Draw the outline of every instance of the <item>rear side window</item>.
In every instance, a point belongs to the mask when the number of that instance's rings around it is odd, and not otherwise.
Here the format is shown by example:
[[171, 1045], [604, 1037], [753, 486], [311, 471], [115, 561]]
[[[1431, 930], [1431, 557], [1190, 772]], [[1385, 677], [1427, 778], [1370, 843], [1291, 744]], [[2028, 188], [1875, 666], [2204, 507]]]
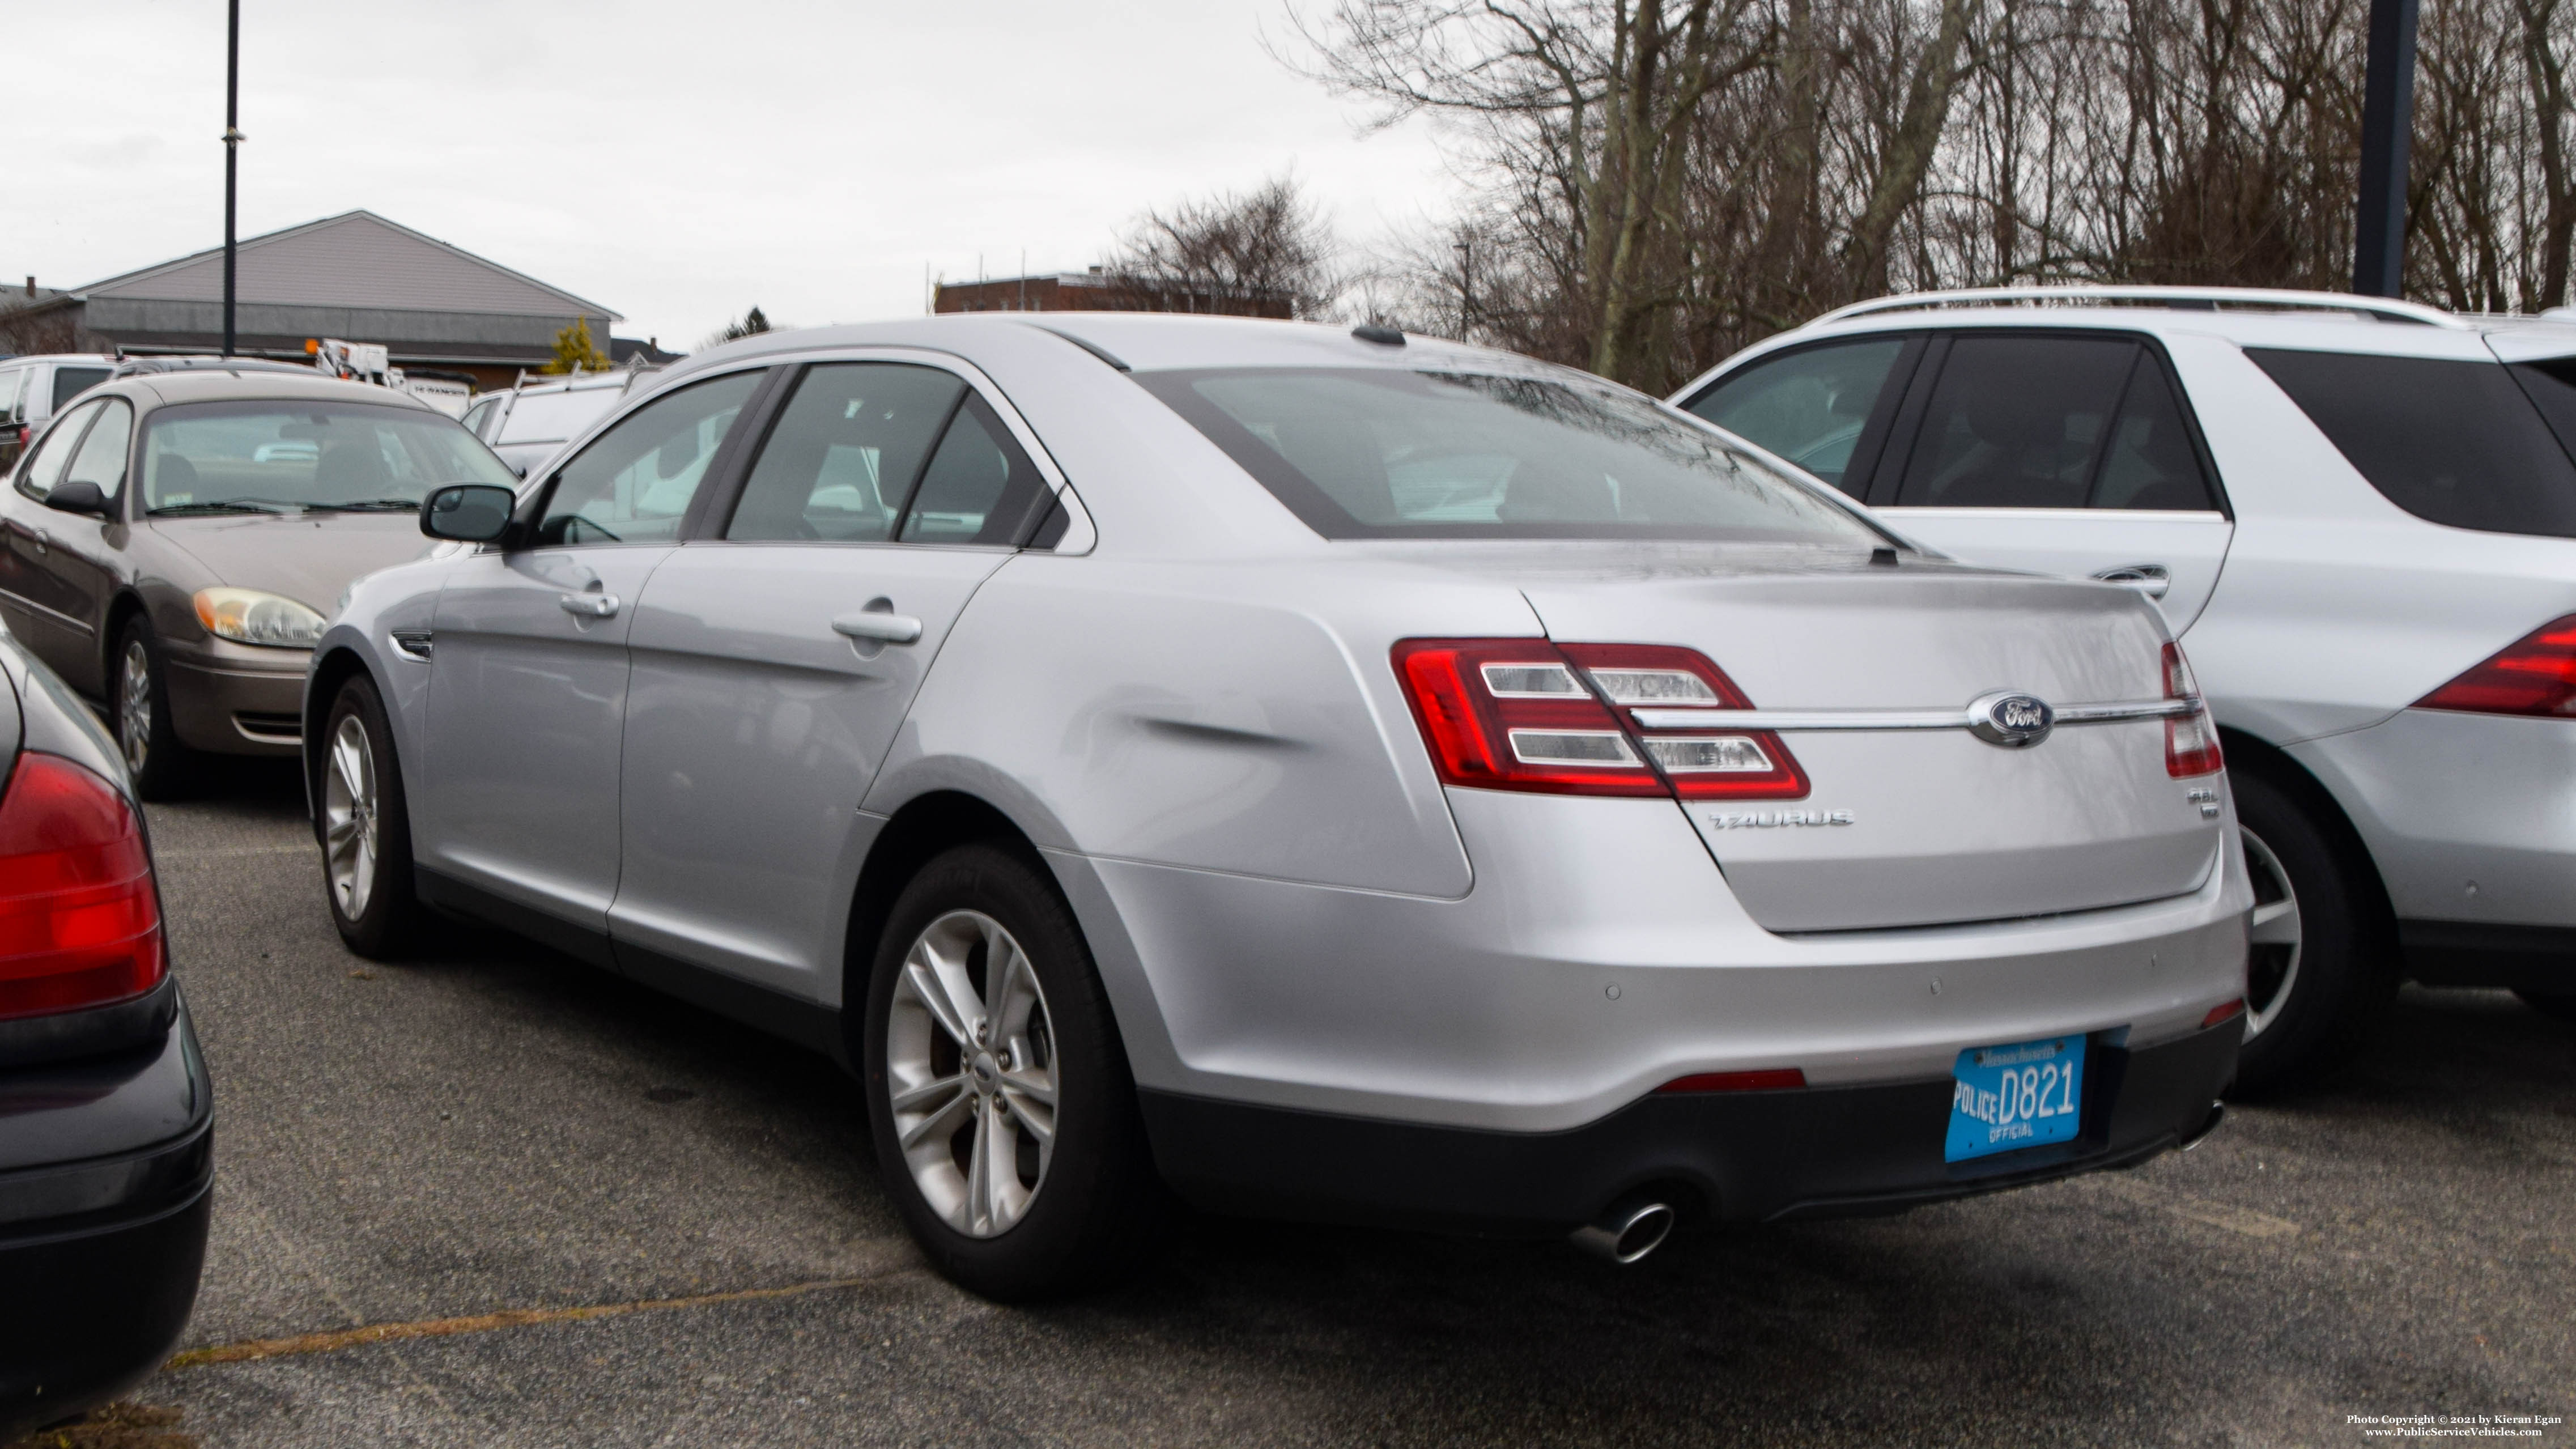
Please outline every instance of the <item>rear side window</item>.
[[14, 421], [19, 419], [18, 404], [24, 379], [27, 374], [24, 369], [0, 370], [0, 421]]
[[962, 379], [935, 368], [891, 362], [816, 365], [807, 372], [773, 427], [748, 478], [724, 537], [739, 541], [880, 542], [893, 538], [897, 520], [936, 442], [966, 389]]
[[1905, 343], [1900, 337], [1815, 346], [1763, 360], [1727, 377], [1688, 404], [1689, 411], [1801, 467], [1856, 497], [1860, 481], [1845, 477], [1854, 450]]
[[1762, 458], [1624, 391], [1562, 377], [1364, 368], [1191, 370], [1134, 375], [1319, 534], [1329, 538], [1598, 538], [1772, 540], [1874, 546], [1886, 540], [1861, 520]]
[[52, 390], [52, 411], [58, 411], [71, 399], [89, 388], [104, 382], [110, 377], [110, 370], [105, 368], [60, 366], [54, 370]]
[[969, 394], [929, 463], [907, 511], [900, 538], [906, 543], [1009, 544], [1040, 495], [1042, 485], [1034, 466], [984, 399]]
[[20, 490], [38, 501], [45, 500], [62, 476], [82, 432], [98, 411], [92, 405], [73, 415], [58, 416], [42, 436], [33, 455], [20, 473], [18, 484]]
[[2505, 366], [2498, 363], [2270, 349], [2247, 349], [2247, 355], [2274, 380], [2369, 482], [2391, 502], [2417, 517], [2453, 527], [2517, 534], [2576, 537], [2576, 464]]

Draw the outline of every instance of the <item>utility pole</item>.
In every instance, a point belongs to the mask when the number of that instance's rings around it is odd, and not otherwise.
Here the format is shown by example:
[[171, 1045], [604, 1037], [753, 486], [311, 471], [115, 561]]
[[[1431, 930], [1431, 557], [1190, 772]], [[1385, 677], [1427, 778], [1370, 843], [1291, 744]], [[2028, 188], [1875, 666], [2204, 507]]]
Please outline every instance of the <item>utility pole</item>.
[[2418, 8], [2418, 0], [2371, 0], [2362, 123], [2353, 292], [2364, 295], [2396, 298], [2401, 293]]
[[227, 65], [226, 128], [222, 138], [226, 153], [223, 289], [223, 356], [230, 357], [237, 353], [236, 304], [236, 233], [238, 148], [244, 138], [238, 127], [238, 63], [240, 0], [229, 0]]

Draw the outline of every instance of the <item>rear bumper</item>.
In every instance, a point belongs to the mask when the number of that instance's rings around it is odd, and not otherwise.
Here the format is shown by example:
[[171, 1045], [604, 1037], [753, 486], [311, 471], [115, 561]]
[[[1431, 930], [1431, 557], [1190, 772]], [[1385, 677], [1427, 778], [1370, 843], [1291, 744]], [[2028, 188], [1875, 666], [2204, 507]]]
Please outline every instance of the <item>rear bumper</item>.
[[2074, 1141], [1955, 1164], [1942, 1160], [1952, 1089], [1949, 1079], [1794, 1091], [1648, 1096], [1592, 1124], [1561, 1132], [1521, 1134], [1356, 1118], [1149, 1092], [1141, 1094], [1148, 1128], [1163, 1174], [1181, 1194], [1203, 1207], [1246, 1214], [1475, 1231], [1508, 1236], [1553, 1236], [1592, 1220], [1614, 1201], [1641, 1188], [1676, 1194], [1683, 1207], [1731, 1224], [1873, 1214], [2142, 1162], [2180, 1143], [2210, 1119], [2214, 1100], [2233, 1077], [2242, 1019], [2134, 1052], [2098, 1039], [2092, 1051], [2083, 1133]]
[[0, 1368], [0, 1441], [111, 1399], [157, 1368], [184, 1329], [197, 1292], [208, 1228], [212, 1174], [211, 1088], [184, 1009], [168, 1033], [151, 1046], [111, 1058], [56, 1063], [0, 1075], [0, 1147], [15, 1164], [0, 1173]]
[[182, 741], [194, 749], [215, 753], [289, 757], [300, 753], [302, 695], [309, 656], [301, 650], [261, 650], [262, 655], [275, 655], [278, 667], [265, 667], [270, 661], [200, 660], [172, 657], [165, 661], [165, 676], [174, 727]]
[[2482, 927], [2576, 927], [2576, 721], [2407, 709], [2374, 726], [2300, 743], [2287, 751], [2323, 782], [2349, 816], [2377, 865], [2398, 919]]
[[2429, 985], [2507, 988], [2561, 994], [2576, 994], [2576, 928], [2491, 925], [2473, 922], [2412, 920], [2399, 922], [2399, 937], [2409, 977]]

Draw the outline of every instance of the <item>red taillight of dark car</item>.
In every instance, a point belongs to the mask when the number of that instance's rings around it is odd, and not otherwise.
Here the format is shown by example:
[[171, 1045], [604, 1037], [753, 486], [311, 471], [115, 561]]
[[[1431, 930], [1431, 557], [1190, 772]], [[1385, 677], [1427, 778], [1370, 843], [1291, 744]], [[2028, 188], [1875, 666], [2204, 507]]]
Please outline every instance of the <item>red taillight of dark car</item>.
[[[1586, 795], [1739, 799], [1798, 799], [1809, 793], [1808, 779], [1775, 733], [1727, 728], [1723, 711], [1753, 706], [1712, 662], [1691, 649], [1667, 646], [1554, 643], [1545, 639], [1407, 640], [1395, 646], [1393, 660], [1441, 777], [1447, 784], [1480, 788]], [[1634, 710], [1708, 709], [1708, 723], [1687, 728], [1644, 728]]]
[[2189, 666], [2177, 645], [2168, 641], [2162, 647], [2165, 694], [2168, 699], [2190, 701], [2195, 707], [2190, 714], [2166, 719], [2166, 764], [2170, 777], [2185, 778], [2215, 773], [2224, 767], [2223, 755], [2214, 722], [2202, 699]]
[[22, 751], [0, 797], [0, 1020], [40, 1015], [128, 1000], [157, 986], [166, 971], [161, 918], [151, 864], [137, 819], [125, 798], [100, 776], [64, 758]]
[[2414, 707], [2450, 711], [2553, 717], [2576, 716], [2576, 614], [2548, 623], [2418, 700]]

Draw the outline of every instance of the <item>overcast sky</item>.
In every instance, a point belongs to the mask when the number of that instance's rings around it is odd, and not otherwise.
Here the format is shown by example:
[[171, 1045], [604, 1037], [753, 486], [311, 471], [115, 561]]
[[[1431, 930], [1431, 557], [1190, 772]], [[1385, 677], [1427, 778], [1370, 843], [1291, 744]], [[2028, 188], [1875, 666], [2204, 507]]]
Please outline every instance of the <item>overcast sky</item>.
[[[397, 5], [244, 0], [240, 230], [245, 237], [362, 206], [623, 313], [617, 332], [686, 348], [752, 304], [789, 324], [857, 320], [922, 311], [925, 267], [955, 279], [1014, 273], [1086, 266], [1141, 209], [1255, 183], [1291, 166], [1346, 236], [1361, 240], [1444, 216], [1453, 184], [1421, 123], [1362, 136], [1366, 112], [1288, 70], [1262, 48], [1293, 40], [1285, 0], [1141, 0], [1086, 6], [1016, 0], [936, 4], [558, 0]], [[0, 183], [0, 277], [74, 286], [218, 244], [222, 238], [223, 0], [0, 0], [11, 63], [0, 85], [0, 132], [12, 157]]]

